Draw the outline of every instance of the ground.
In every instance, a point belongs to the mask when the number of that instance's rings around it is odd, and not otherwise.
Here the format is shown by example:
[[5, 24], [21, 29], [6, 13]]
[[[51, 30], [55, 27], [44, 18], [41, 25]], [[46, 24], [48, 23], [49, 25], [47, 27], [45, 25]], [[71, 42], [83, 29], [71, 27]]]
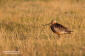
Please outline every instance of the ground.
[[[0, 56], [85, 56], [85, 1], [83, 0], [0, 0]], [[52, 19], [56, 19], [57, 22], [67, 27], [73, 31], [73, 32], [74, 33], [70, 34], [61, 35], [61, 38], [58, 38], [58, 36], [52, 32], [49, 25], [47, 26], [42, 26], [45, 24], [50, 23], [51, 20], [54, 20]], [[4, 51], [20, 51], [20, 54], [5, 54]]]

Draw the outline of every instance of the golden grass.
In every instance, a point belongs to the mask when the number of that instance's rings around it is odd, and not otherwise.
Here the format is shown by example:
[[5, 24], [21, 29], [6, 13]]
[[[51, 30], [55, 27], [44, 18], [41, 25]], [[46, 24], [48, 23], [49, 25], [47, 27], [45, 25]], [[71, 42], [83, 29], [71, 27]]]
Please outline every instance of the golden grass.
[[[10, 0], [12, 1], [8, 0], [9, 1], [3, 0], [4, 1], [0, 0], [2, 1], [0, 9], [0, 56], [85, 56], [85, 24], [85, 5], [84, 0], [64, 0], [66, 1], [60, 0], [47, 0], [49, 1], [41, 0], [43, 1], [37, 0], [21, 0], [23, 1], [17, 0], [19, 1], [15, 0], [16, 1]], [[56, 35], [50, 30], [49, 26], [43, 26], [41, 25], [49, 23], [52, 19], [56, 19], [58, 23], [60, 23], [66, 26], [74, 31], [72, 34], [62, 35], [60, 39], [57, 39], [57, 35]], [[21, 54], [4, 54], [3, 51], [16, 51], [14, 50], [19, 50]]]

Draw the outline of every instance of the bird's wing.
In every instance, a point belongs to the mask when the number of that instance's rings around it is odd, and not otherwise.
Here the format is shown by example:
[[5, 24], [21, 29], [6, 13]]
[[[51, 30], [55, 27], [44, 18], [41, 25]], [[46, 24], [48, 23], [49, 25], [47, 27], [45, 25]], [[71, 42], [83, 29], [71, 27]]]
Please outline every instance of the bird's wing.
[[74, 32], [70, 30], [66, 27], [60, 24], [56, 24], [55, 29], [57, 31], [63, 33], [69, 33]]
[[55, 24], [55, 27], [54, 28], [56, 32], [65, 33], [67, 33], [69, 30], [68, 31], [67, 27], [62, 26], [64, 25], [59, 24]]
[[67, 30], [67, 27], [66, 27], [62, 25], [57, 23], [55, 26], [57, 28], [61, 30]]

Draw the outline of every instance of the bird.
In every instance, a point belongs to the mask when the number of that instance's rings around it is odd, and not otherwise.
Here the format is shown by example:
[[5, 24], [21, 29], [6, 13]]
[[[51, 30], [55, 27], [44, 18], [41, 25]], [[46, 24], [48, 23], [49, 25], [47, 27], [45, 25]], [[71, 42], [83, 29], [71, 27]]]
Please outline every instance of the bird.
[[61, 24], [57, 23], [57, 21], [56, 20], [52, 20], [51, 23], [47, 24], [45, 25], [49, 25], [50, 24], [50, 28], [54, 33], [58, 35], [59, 38], [61, 36], [59, 35], [66, 34], [71, 34], [71, 32], [74, 32], [70, 30], [66, 27]]

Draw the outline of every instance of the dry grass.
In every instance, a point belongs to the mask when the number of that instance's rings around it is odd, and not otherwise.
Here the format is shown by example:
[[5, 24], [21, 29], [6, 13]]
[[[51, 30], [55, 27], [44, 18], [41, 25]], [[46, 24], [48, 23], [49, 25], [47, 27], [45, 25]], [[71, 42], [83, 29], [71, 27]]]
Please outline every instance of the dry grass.
[[[85, 24], [85, 1], [83, 0], [64, 0], [66, 1], [60, 0], [14, 0], [1, 0], [0, 5], [0, 56], [85, 56]], [[43, 27], [42, 24], [44, 24], [49, 23], [52, 19], [56, 19], [57, 21], [58, 22], [68, 27], [74, 31], [72, 34], [68, 35], [62, 35], [60, 39], [57, 39], [57, 36], [50, 30], [49, 26], [47, 26]], [[8, 54], [4, 54], [3, 51], [13, 51], [15, 50], [19, 50], [21, 54], [16, 54], [18, 55], [13, 54], [13, 55]]]

